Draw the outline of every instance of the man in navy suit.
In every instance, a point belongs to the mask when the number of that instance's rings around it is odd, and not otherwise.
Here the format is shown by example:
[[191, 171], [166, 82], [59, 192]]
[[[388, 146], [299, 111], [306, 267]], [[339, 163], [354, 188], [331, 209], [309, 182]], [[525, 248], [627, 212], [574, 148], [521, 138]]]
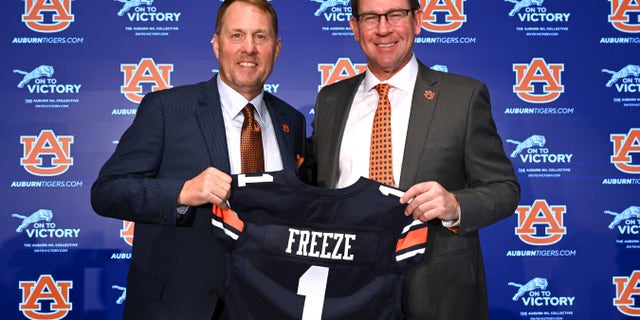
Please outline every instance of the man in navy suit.
[[413, 52], [414, 38], [421, 32], [422, 16], [418, 0], [351, 0], [353, 18], [349, 21], [355, 37], [367, 59], [367, 72], [322, 88], [317, 97], [314, 122], [312, 167], [316, 168], [318, 185], [328, 187], [345, 187], [355, 182], [361, 176], [368, 177], [371, 134], [379, 97], [375, 88], [380, 82], [391, 85], [388, 95], [391, 107], [390, 131], [393, 185], [407, 191], [400, 201], [408, 204], [404, 214], [429, 223], [428, 242], [423, 262], [408, 273], [404, 301], [407, 319], [482, 320], [489, 317], [486, 283], [478, 230], [514, 213], [520, 197], [520, 189], [511, 163], [505, 153], [492, 116], [488, 90], [483, 83], [466, 77], [432, 70], [417, 60]]
[[264, 153], [264, 171], [296, 169], [304, 155], [305, 125], [304, 116], [285, 102], [263, 91], [263, 85], [270, 74], [281, 47], [275, 11], [266, 0], [225, 0], [219, 9], [212, 44], [221, 69], [219, 74], [208, 81], [147, 94], [140, 105], [135, 119], [123, 135], [114, 153], [104, 165], [90, 192], [93, 209], [100, 215], [135, 222], [133, 253], [127, 280], [127, 296], [124, 309], [124, 319], [217, 319], [224, 308], [219, 296], [225, 277], [226, 264], [223, 245], [214, 235], [211, 224], [211, 204], [223, 207], [230, 195], [231, 174], [240, 173], [240, 134], [244, 117], [241, 109], [250, 102], [255, 108], [255, 117], [261, 128]]

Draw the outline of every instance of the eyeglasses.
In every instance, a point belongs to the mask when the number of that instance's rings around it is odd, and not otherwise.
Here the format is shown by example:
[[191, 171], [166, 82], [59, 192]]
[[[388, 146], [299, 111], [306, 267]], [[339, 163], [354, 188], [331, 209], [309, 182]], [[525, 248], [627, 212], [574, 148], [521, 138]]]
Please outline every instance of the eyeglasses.
[[379, 23], [382, 16], [385, 17], [388, 24], [393, 26], [397, 26], [404, 22], [409, 13], [413, 9], [394, 9], [382, 14], [372, 13], [364, 13], [356, 16], [356, 18], [363, 26], [368, 28], [372, 28], [376, 27]]

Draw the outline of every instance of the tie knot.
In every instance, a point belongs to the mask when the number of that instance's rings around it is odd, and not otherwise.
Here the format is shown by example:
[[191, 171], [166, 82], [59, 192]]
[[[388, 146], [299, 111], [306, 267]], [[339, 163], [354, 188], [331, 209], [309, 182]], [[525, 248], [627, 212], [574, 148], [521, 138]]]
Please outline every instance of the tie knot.
[[390, 84], [386, 83], [380, 83], [376, 85], [375, 88], [378, 94], [381, 98], [383, 97], [387, 97], [389, 89], [391, 86]]
[[253, 120], [254, 118], [254, 110], [255, 110], [254, 106], [250, 103], [248, 103], [242, 110], [242, 112], [245, 118], [249, 120]]

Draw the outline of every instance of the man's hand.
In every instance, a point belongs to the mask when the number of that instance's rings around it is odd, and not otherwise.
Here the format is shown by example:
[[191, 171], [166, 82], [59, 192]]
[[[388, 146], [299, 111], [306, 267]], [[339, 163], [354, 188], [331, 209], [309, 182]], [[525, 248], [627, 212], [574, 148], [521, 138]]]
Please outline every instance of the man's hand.
[[408, 204], [405, 210], [405, 215], [410, 216], [423, 222], [438, 218], [443, 221], [457, 221], [460, 216], [459, 204], [455, 196], [438, 183], [433, 181], [430, 181], [417, 184], [408, 189], [400, 199], [400, 203], [404, 204]]
[[227, 206], [227, 201], [230, 196], [231, 184], [232, 180], [231, 176], [213, 167], [209, 167], [193, 178], [185, 182], [178, 198], [178, 205], [197, 206], [208, 203], [211, 203], [225, 209]]

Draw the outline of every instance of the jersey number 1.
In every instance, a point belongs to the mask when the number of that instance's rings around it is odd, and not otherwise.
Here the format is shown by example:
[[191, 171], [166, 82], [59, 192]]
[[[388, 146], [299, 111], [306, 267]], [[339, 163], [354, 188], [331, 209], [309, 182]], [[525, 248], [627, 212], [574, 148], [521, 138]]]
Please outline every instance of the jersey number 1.
[[305, 296], [305, 300], [301, 320], [321, 320], [322, 312], [325, 296], [326, 287], [328, 278], [329, 268], [318, 266], [311, 266], [299, 279], [297, 295]]

